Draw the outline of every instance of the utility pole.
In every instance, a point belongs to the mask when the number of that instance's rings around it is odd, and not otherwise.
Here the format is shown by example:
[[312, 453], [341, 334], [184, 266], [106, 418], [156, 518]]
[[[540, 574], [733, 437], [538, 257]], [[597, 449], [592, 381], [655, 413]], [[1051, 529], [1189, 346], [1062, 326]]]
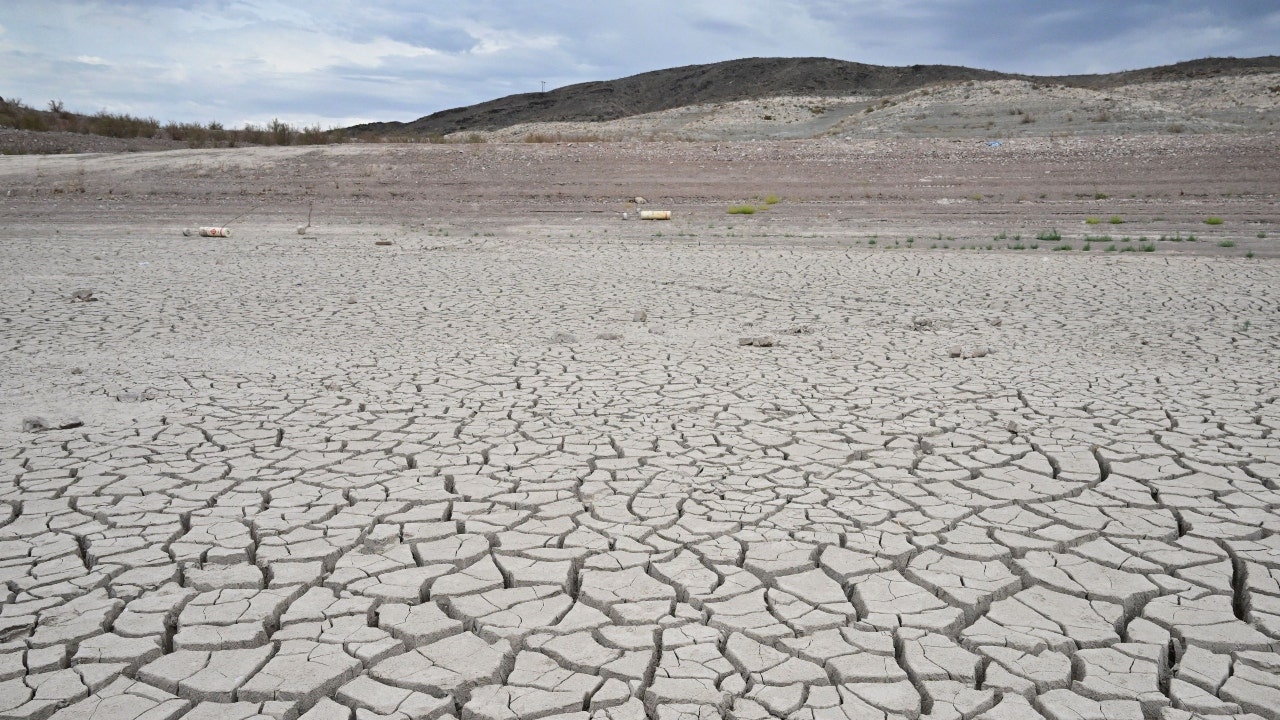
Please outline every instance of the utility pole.
[[546, 81], [541, 81], [542, 91], [544, 94], [545, 92]]

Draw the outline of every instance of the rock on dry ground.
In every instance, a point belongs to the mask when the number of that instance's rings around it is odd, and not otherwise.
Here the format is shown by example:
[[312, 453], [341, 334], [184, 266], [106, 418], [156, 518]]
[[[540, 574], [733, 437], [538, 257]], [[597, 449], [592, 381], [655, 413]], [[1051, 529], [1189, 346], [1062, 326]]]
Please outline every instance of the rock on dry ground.
[[[569, 215], [529, 220], [545, 201], [500, 193], [432, 175], [404, 202], [375, 173], [408, 171], [410, 160], [454, 161], [453, 149], [339, 148], [0, 163], [0, 180], [19, 191], [0, 208], [0, 393], [0, 716], [16, 718], [324, 718], [641, 720], [647, 718], [1160, 718], [1280, 716], [1280, 323], [1280, 267], [1262, 251], [1252, 260], [1205, 243], [1149, 253], [887, 249], [866, 244], [874, 222], [840, 224], [849, 202], [780, 203], [761, 219], [725, 218], [722, 197], [698, 200], [661, 226], [588, 213], [595, 201], [553, 201]], [[260, 185], [321, 192], [324, 171], [336, 185], [365, 181], [376, 197], [328, 196], [334, 213], [300, 239], [292, 201], [237, 193]], [[1148, 199], [1187, 231], [1235, 233], [1276, 222], [1274, 197], [1250, 185], [1225, 229], [1192, 227], [1204, 200]], [[877, 212], [901, 217], [899, 232], [965, 232], [974, 214], [940, 217], [932, 197], [911, 196]], [[229, 213], [239, 203], [265, 205], [227, 240], [180, 236], [192, 215]], [[1087, 211], [1035, 176], [1058, 205], [1006, 206], [995, 227]], [[527, 149], [487, 148], [448, 172], [479, 178]], [[84, 424], [23, 433], [22, 417], [70, 415]], [[90, 192], [50, 192], [83, 162]], [[241, 176], [172, 180], [214, 162]], [[1221, 195], [1239, 179], [1222, 167], [1201, 186]], [[98, 302], [70, 303], [67, 289], [92, 285]], [[566, 156], [548, 173], [591, 173]], [[1273, 167], [1258, 159], [1243, 175], [1266, 178]]]

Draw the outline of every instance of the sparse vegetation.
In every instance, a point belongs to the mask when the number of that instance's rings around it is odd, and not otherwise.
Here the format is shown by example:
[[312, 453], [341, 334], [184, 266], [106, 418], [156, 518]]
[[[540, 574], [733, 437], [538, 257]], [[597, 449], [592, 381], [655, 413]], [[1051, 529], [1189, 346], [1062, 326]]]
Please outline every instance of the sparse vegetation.
[[1063, 243], [1052, 248], [1053, 251], [1070, 251], [1074, 249], [1070, 243]]
[[1266, 239], [1268, 234], [1264, 231], [1259, 231], [1257, 234], [1257, 238], [1262, 239]]
[[1125, 222], [1119, 215], [1113, 215], [1109, 218], [1108, 222], [1113, 225], [1123, 224]]
[[737, 215], [753, 215], [758, 209], [752, 205], [735, 205], [729, 207], [727, 211], [728, 214]]
[[1089, 225], [1097, 225], [1101, 223], [1101, 219], [1099, 217], [1091, 216], [1086, 218], [1085, 222]]
[[1147, 242], [1145, 243], [1140, 243], [1138, 247], [1143, 252], [1154, 252], [1156, 249], [1155, 243]]
[[91, 115], [68, 112], [61, 100], [49, 100], [47, 111], [34, 109], [16, 99], [0, 100], [0, 126], [40, 132], [66, 132], [126, 139], [137, 138], [165, 139], [185, 143], [190, 147], [232, 147], [242, 144], [273, 145], [311, 145], [341, 142], [346, 136], [335, 130], [324, 130], [318, 125], [300, 128], [274, 118], [265, 128], [249, 124], [240, 129], [228, 129], [220, 123], [169, 122], [163, 125], [154, 118], [145, 118], [103, 110]]
[[1223, 240], [1217, 243], [1218, 247], [1228, 248], [1235, 247], [1236, 243], [1232, 240]]
[[540, 143], [584, 142], [608, 142], [609, 140], [602, 136], [588, 133], [574, 134], [531, 132], [524, 135], [519, 142], [535, 144]]
[[1043, 232], [1036, 235], [1037, 240], [1048, 242], [1056, 242], [1061, 240], [1062, 238], [1061, 234], [1055, 229]]
[[1204, 223], [1213, 226], [1222, 225], [1224, 221], [1221, 217], [1215, 216], [1212, 216], [1205, 218]]

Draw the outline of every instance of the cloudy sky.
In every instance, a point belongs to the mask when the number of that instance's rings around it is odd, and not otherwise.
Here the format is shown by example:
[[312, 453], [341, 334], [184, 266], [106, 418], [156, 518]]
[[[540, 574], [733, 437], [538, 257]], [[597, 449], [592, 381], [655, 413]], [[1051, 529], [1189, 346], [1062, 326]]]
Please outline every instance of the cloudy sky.
[[264, 122], [275, 117], [294, 123], [337, 126], [372, 120], [410, 120], [435, 111], [504, 96], [590, 80], [609, 79], [661, 68], [755, 56], [821, 56], [886, 65], [945, 63], [1036, 74], [1094, 73], [1137, 68], [1208, 56], [1248, 57], [1280, 53], [1280, 3], [1275, 0], [641, 0], [183, 0], [0, 0], [0, 95], [43, 108], [53, 98], [78, 111], [108, 110], [177, 121]]

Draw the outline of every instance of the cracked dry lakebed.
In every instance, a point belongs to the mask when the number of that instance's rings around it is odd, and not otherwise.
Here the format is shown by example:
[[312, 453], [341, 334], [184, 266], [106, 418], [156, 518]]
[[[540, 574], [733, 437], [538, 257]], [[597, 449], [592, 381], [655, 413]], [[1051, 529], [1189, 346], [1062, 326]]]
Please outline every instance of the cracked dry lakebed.
[[[351, 146], [0, 159], [0, 718], [534, 720], [1184, 719], [1194, 717], [1280, 717], [1280, 267], [1275, 261], [1276, 142], [1271, 138], [1047, 141], [1042, 147], [872, 144]], [[1080, 251], [1085, 236], [1105, 232], [1119, 245], [1151, 236], [1152, 252]], [[1073, 251], [1005, 247], [1056, 226]], [[725, 208], [770, 190], [782, 197], [752, 217], [729, 216]], [[633, 221], [636, 194], [674, 215], [667, 223]], [[232, 238], [183, 237], [182, 229], [232, 220]], [[1084, 218], [1115, 214], [1125, 223], [1093, 229]]]

